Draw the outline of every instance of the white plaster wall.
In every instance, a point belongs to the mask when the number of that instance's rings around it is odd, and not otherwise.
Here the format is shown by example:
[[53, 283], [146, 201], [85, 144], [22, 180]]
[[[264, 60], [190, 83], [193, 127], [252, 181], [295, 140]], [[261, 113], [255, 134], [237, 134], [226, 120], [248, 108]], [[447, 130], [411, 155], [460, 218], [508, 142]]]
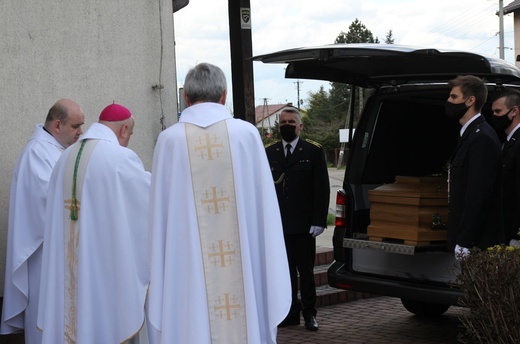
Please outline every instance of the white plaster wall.
[[[14, 163], [36, 124], [43, 122], [48, 110], [57, 99], [65, 97], [72, 99], [81, 105], [86, 114], [85, 131], [91, 123], [95, 122], [101, 110], [107, 105], [115, 101], [128, 107], [136, 118], [136, 126], [129, 147], [141, 157], [146, 169], [150, 170], [154, 145], [162, 127], [160, 121], [163, 114], [166, 127], [177, 121], [177, 101], [173, 28], [172, 0], [0, 0], [0, 119], [0, 295], [3, 295], [10, 181]], [[151, 87], [160, 83], [165, 87], [160, 91]]]

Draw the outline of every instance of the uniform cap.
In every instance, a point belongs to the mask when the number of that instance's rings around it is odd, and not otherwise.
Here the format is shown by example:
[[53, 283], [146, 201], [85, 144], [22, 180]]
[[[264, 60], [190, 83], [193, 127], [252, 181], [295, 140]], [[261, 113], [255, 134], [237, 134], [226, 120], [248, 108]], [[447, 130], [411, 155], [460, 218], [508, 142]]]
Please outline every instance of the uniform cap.
[[131, 117], [132, 116], [130, 111], [125, 107], [121, 105], [117, 104], [114, 103], [109, 105], [103, 109], [99, 117], [100, 122], [101, 121], [120, 121], [125, 120]]

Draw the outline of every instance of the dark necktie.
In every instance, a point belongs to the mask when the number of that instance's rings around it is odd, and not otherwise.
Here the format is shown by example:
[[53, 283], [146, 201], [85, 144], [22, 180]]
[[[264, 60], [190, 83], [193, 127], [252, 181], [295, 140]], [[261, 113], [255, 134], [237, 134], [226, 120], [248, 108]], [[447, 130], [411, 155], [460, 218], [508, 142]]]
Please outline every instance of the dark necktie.
[[291, 144], [286, 144], [286, 160], [287, 162], [290, 158], [292, 154], [291, 153]]

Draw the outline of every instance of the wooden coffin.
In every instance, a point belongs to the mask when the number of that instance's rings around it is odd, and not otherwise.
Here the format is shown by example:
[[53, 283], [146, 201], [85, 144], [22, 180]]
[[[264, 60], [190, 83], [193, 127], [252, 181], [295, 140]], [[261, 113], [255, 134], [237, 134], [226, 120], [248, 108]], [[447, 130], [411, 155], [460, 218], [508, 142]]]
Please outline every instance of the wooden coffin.
[[383, 185], [369, 192], [369, 199], [371, 203], [370, 218], [370, 224], [367, 231], [370, 240], [377, 241], [399, 240], [405, 244], [417, 246], [446, 241], [447, 233], [448, 209], [447, 177], [417, 177], [397, 176], [395, 183]]

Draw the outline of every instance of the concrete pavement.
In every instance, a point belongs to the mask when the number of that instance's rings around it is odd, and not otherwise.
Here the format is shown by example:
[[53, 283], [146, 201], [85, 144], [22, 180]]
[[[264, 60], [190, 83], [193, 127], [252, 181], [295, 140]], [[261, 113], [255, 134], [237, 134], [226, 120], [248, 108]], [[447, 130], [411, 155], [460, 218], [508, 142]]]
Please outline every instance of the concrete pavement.
[[[320, 328], [317, 332], [306, 331], [303, 325], [303, 317], [301, 326], [292, 326], [279, 329], [277, 338], [278, 344], [360, 344], [364, 343], [369, 344], [397, 343], [402, 344], [431, 344], [436, 343], [453, 344], [458, 343], [457, 336], [463, 330], [459, 318], [467, 309], [459, 307], [451, 307], [443, 316], [436, 318], [423, 318], [414, 315], [405, 310], [401, 303], [400, 299], [388, 297], [374, 297], [318, 308], [317, 318]], [[334, 215], [337, 189], [342, 188], [345, 169], [328, 168], [331, 189], [329, 211]], [[317, 248], [332, 248], [332, 239], [334, 228], [332, 224], [317, 239]]]

